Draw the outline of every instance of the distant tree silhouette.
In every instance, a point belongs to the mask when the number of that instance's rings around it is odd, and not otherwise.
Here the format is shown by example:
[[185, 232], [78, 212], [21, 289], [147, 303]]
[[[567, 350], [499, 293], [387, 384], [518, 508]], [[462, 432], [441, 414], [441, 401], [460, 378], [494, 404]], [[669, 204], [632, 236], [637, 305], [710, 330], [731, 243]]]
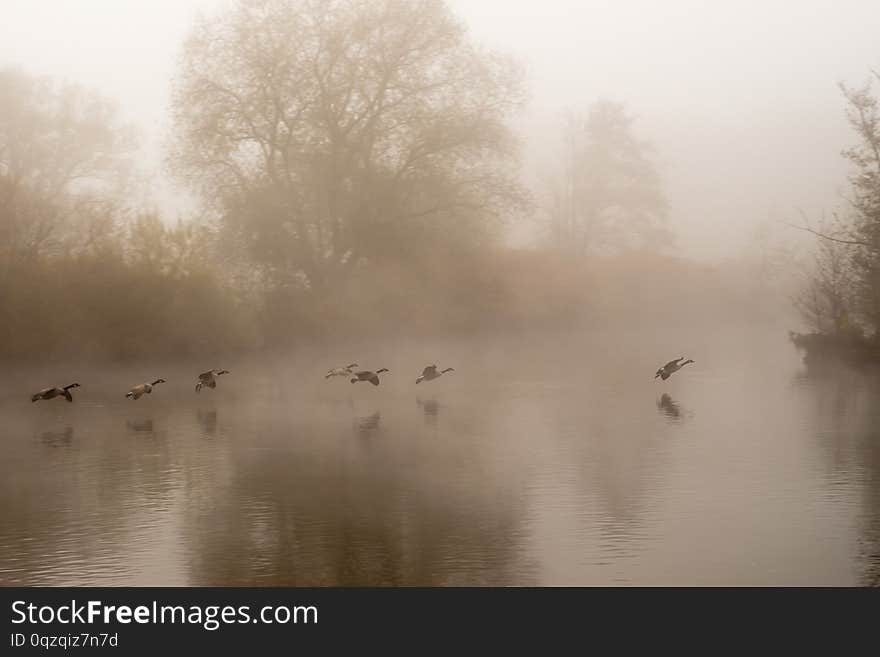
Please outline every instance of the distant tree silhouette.
[[620, 103], [600, 101], [591, 106], [585, 117], [573, 115], [568, 118], [564, 133], [564, 172], [553, 194], [550, 212], [554, 239], [558, 247], [578, 254], [605, 253], [633, 248], [659, 250], [671, 243], [671, 234], [666, 225], [668, 204], [664, 195], [659, 174], [649, 155], [651, 146], [635, 136], [632, 129], [633, 119]]
[[91, 246], [111, 229], [113, 203], [123, 184], [134, 142], [131, 130], [119, 122], [112, 104], [93, 93], [75, 86], [59, 86], [12, 69], [0, 70], [0, 277], [8, 274], [9, 268], [45, 255], [84, 246]]

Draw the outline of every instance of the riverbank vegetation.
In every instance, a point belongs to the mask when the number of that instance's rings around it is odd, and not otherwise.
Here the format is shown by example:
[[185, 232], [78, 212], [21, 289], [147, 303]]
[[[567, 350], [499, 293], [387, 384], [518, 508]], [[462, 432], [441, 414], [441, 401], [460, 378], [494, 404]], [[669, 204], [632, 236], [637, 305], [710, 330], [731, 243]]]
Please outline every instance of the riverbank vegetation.
[[880, 361], [880, 103], [871, 83], [880, 83], [880, 74], [874, 73], [874, 79], [858, 89], [840, 85], [847, 104], [847, 117], [856, 138], [856, 144], [842, 151], [851, 166], [845, 210], [817, 226], [804, 228], [816, 236], [817, 242], [814, 260], [805, 285], [795, 302], [809, 328], [809, 333], [792, 333], [793, 342], [813, 359], [829, 356], [840, 356], [857, 361]]
[[[709, 266], [675, 257], [670, 207], [652, 149], [623, 104], [601, 100], [560, 126], [559, 170], [548, 190], [529, 190], [521, 183], [519, 137], [510, 126], [528, 97], [522, 72], [514, 60], [479, 48], [442, 0], [307, 3], [296, 0], [245, 0], [195, 25], [183, 50], [173, 88], [169, 168], [201, 201], [199, 215], [174, 221], [160, 215], [140, 191], [133, 171], [138, 152], [134, 131], [120, 121], [112, 103], [88, 91], [9, 70], [0, 71], [0, 358], [49, 359], [71, 355], [113, 359], [219, 354], [278, 348], [365, 335], [459, 334], [551, 328], [752, 321], [762, 311], [747, 261]], [[861, 220], [853, 225], [854, 252], [845, 254], [847, 276], [860, 275], [850, 314], [867, 328], [879, 320], [876, 261], [877, 223], [869, 192], [873, 180], [860, 188]], [[504, 239], [507, 226], [526, 219], [544, 225], [546, 237], [527, 248], [511, 248]], [[861, 135], [876, 138], [876, 106], [865, 92], [850, 99], [864, 114]], [[825, 282], [820, 271], [813, 312], [826, 331]], [[870, 149], [851, 154], [863, 175], [873, 170]]]

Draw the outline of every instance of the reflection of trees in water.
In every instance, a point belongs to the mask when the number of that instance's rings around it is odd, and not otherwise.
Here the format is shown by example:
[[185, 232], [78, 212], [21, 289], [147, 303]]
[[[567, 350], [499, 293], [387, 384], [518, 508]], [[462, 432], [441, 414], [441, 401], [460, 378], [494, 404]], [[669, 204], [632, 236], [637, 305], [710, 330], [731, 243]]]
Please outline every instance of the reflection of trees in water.
[[863, 535], [866, 560], [866, 568], [863, 578], [863, 584], [871, 586], [880, 586], [880, 391], [875, 381], [872, 390], [866, 429], [862, 436], [859, 444], [864, 474], [863, 509]]
[[[435, 473], [439, 463], [419, 465], [423, 445], [409, 435], [391, 435], [368, 454], [308, 447], [295, 451], [275, 450], [254, 452], [254, 458], [236, 461], [233, 485], [211, 493], [212, 503], [202, 514], [192, 513], [186, 527], [191, 558], [191, 580], [197, 585], [372, 585], [509, 584], [528, 583], [531, 579], [517, 548], [524, 511], [521, 495], [499, 489], [499, 482], [480, 475], [483, 465], [471, 462], [464, 466], [475, 470], [464, 489], [444, 477], [426, 476], [426, 472]], [[290, 429], [279, 426], [279, 434], [287, 435]]]
[[[7, 547], [0, 552], [0, 584], [47, 585], [119, 583], [133, 576], [130, 560], [138, 549], [144, 549], [142, 520], [153, 513], [151, 506], [162, 507], [178, 476], [173, 465], [177, 459], [167, 441], [119, 441], [119, 417], [101, 417], [94, 423], [84, 422], [75, 429], [81, 448], [54, 451], [52, 460], [23, 454], [8, 460], [0, 460], [0, 499], [4, 499], [4, 509], [0, 516], [0, 544]], [[65, 444], [75, 435], [72, 427], [59, 432], [51, 431], [39, 434], [52, 445]], [[47, 549], [52, 551], [52, 559], [46, 559]], [[13, 467], [18, 476], [10, 477]]]
[[875, 374], [859, 372], [836, 363], [823, 362], [820, 366], [810, 366], [796, 377], [796, 383], [809, 385], [812, 401], [811, 407], [816, 416], [817, 438], [831, 470], [838, 476], [848, 479], [858, 476], [861, 481], [860, 547], [865, 564], [862, 580], [863, 585], [880, 586], [880, 381]]
[[[866, 471], [866, 480], [864, 498], [865, 515], [863, 532], [864, 536], [866, 557], [866, 568], [863, 577], [863, 584], [870, 586], [880, 586], [880, 429], [876, 428], [880, 425], [880, 414], [875, 412], [873, 420], [874, 429], [867, 435], [863, 445], [865, 456], [864, 466]], [[876, 404], [880, 404], [879, 398]]]
[[42, 433], [41, 440], [45, 445], [52, 447], [62, 447], [69, 446], [72, 442], [74, 431], [73, 427], [69, 426], [62, 430], [47, 431]]
[[583, 509], [590, 509], [591, 523], [596, 523], [603, 549], [617, 557], [638, 551], [643, 544], [646, 518], [650, 517], [650, 508], [655, 499], [653, 491], [657, 489], [666, 471], [666, 441], [657, 441], [654, 419], [648, 414], [634, 414], [627, 412], [631, 398], [596, 392], [589, 405], [570, 400], [560, 405], [561, 416], [557, 420], [562, 426], [556, 434], [569, 437], [566, 447], [570, 454], [566, 459], [581, 466], [572, 480], [572, 486], [578, 491]]

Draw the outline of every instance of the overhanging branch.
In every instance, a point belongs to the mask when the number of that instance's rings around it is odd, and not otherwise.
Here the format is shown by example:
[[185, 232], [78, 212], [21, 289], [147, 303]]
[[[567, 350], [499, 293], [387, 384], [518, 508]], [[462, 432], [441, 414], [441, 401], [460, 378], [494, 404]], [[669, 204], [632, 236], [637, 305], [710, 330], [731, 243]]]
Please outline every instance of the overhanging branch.
[[805, 226], [800, 226], [786, 222], [782, 222], [786, 225], [792, 228], [810, 233], [822, 239], [842, 244], [857, 246], [862, 246], [868, 248], [875, 248], [870, 243], [859, 240], [853, 240], [838, 238]]

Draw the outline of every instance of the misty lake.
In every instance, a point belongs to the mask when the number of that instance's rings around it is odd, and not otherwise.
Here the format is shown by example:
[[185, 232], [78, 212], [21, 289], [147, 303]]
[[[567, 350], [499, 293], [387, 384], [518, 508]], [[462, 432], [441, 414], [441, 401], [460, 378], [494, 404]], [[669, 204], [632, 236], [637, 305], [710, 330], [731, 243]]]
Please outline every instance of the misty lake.
[[[781, 330], [730, 329], [666, 335], [619, 332], [376, 344], [249, 361], [145, 364], [99, 369], [83, 364], [4, 369], [0, 391], [3, 456], [0, 466], [0, 583], [11, 585], [850, 585], [880, 584], [880, 373], [839, 367], [809, 372]], [[326, 369], [353, 361], [368, 369], [389, 368], [380, 386], [322, 377]], [[30, 403], [32, 391], [79, 380], [72, 405], [60, 399]], [[194, 393], [195, 374], [215, 366], [232, 370], [215, 389]], [[683, 354], [697, 361], [663, 383], [652, 378], [659, 364]], [[123, 398], [130, 385], [161, 376], [169, 382], [136, 402]], [[457, 370], [429, 383], [413, 383], [425, 363]]]

